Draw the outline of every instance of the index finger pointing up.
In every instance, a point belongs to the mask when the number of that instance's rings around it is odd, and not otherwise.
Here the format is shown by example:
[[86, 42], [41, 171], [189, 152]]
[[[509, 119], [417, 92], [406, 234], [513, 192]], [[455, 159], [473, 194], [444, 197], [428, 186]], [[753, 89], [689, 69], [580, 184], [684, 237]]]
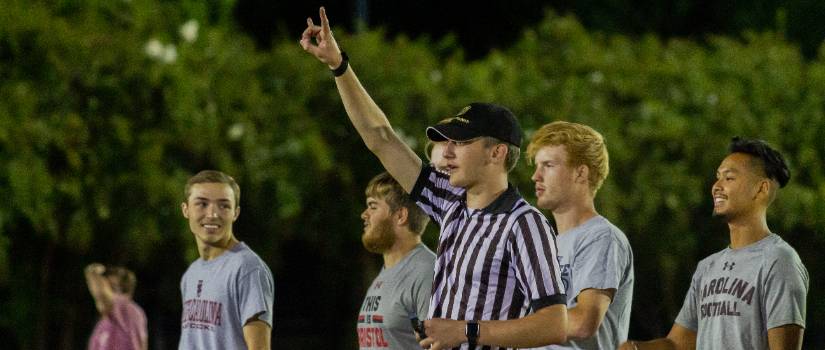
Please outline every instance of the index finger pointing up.
[[322, 29], [325, 34], [329, 34], [331, 32], [330, 28], [329, 21], [326, 15], [325, 8], [321, 6], [320, 11], [320, 17], [321, 21]]

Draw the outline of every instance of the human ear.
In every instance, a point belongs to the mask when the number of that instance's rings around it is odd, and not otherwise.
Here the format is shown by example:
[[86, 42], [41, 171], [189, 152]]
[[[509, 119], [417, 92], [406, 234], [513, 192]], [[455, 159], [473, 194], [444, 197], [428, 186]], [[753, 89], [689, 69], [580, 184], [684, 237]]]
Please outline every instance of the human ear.
[[498, 144], [493, 147], [493, 151], [492, 156], [495, 159], [499, 159], [503, 162], [506, 158], [508, 152], [508, 148], [507, 145], [503, 144]]
[[589, 181], [589, 167], [586, 165], [581, 165], [576, 168], [576, 181], [581, 181], [584, 183], [588, 183]]
[[396, 224], [400, 226], [405, 226], [408, 222], [409, 210], [405, 207], [401, 207], [395, 211], [394, 216], [396, 216]]

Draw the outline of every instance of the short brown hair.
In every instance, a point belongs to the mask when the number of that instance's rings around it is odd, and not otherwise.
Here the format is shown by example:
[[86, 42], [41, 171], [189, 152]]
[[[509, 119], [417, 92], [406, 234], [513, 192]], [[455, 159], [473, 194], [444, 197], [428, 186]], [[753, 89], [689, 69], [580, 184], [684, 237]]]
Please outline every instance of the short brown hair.
[[503, 144], [507, 146], [508, 152], [506, 156], [504, 166], [507, 172], [512, 171], [515, 167], [520, 157], [520, 147], [506, 142], [496, 138], [495, 137], [483, 136], [482, 139], [484, 143], [484, 147], [487, 148], [494, 146], [498, 144]]
[[594, 196], [609, 173], [609, 157], [603, 136], [591, 127], [581, 124], [562, 121], [556, 121], [543, 126], [533, 134], [531, 141], [527, 148], [528, 162], [532, 163], [533, 159], [542, 147], [549, 146], [555, 146], [564, 145], [568, 154], [568, 165], [574, 166], [585, 165], [589, 168], [589, 174], [588, 183]]
[[372, 197], [381, 199], [387, 202], [391, 212], [394, 212], [403, 207], [407, 209], [408, 215], [409, 229], [418, 235], [422, 234], [430, 218], [415, 203], [395, 179], [386, 172], [383, 172], [375, 177], [368, 183], [365, 192], [366, 197]]
[[121, 266], [107, 266], [103, 274], [104, 277], [114, 277], [115, 283], [111, 285], [113, 290], [121, 294], [133, 295], [137, 282], [135, 274], [130, 270]]
[[191, 187], [196, 184], [205, 183], [220, 183], [229, 185], [233, 190], [235, 202], [235, 207], [239, 206], [240, 198], [240, 188], [236, 181], [230, 176], [222, 172], [214, 170], [204, 170], [189, 178], [185, 186], [184, 198], [184, 202], [188, 202], [189, 197], [191, 194]]

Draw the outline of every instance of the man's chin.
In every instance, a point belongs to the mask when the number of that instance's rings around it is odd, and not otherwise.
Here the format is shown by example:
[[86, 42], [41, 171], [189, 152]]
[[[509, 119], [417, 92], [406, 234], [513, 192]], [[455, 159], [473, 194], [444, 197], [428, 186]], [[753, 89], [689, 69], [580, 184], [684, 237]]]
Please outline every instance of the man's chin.
[[364, 248], [368, 251], [372, 253], [378, 254], [382, 254], [390, 249], [395, 242], [392, 240], [381, 239], [381, 237], [362, 236], [362, 244]]
[[458, 177], [454, 175], [451, 175], [449, 179], [449, 182], [451, 186], [456, 187], [463, 188], [461, 187], [466, 187], [466, 183], [461, 179]]
[[363, 244], [364, 247], [368, 252], [376, 254], [383, 254], [384, 252], [384, 250], [377, 246], [376, 246], [369, 244]]
[[366, 239], [362, 239], [362, 245], [368, 252], [376, 254], [383, 254], [388, 249], [385, 242], [377, 242], [372, 240]]
[[198, 239], [203, 243], [209, 245], [215, 245], [220, 243], [223, 242], [226, 237], [226, 235], [222, 233], [203, 233], [199, 235], [198, 234]]

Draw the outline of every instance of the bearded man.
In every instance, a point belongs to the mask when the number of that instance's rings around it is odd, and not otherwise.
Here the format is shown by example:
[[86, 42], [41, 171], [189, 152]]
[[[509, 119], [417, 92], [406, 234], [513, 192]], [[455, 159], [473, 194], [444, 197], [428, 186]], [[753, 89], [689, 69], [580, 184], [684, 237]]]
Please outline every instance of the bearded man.
[[384, 266], [369, 288], [359, 313], [357, 328], [360, 349], [414, 349], [419, 347], [410, 319], [427, 316], [433, 277], [435, 254], [421, 242], [421, 236], [428, 222], [429, 218], [415, 203], [394, 178], [385, 172], [373, 177], [366, 189], [366, 208], [360, 216], [364, 220], [363, 245], [369, 251], [383, 256]]

